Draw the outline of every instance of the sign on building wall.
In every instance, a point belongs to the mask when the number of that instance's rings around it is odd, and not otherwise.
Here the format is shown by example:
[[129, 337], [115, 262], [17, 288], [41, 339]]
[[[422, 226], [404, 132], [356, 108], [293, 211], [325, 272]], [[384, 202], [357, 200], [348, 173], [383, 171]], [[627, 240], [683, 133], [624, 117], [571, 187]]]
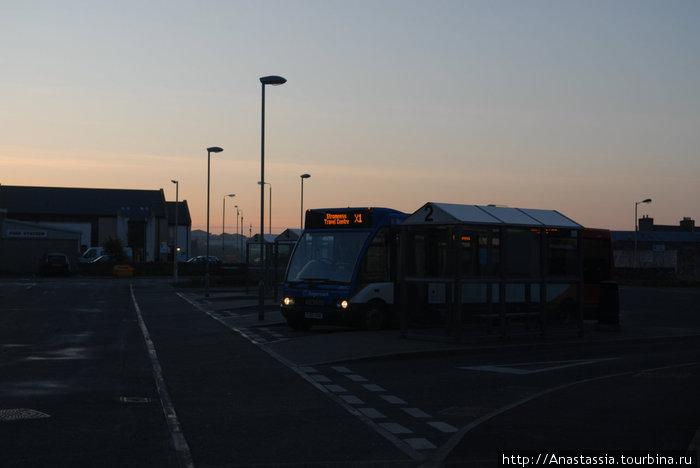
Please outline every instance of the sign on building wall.
[[49, 235], [46, 230], [32, 229], [6, 229], [6, 237], [15, 238], [45, 238]]

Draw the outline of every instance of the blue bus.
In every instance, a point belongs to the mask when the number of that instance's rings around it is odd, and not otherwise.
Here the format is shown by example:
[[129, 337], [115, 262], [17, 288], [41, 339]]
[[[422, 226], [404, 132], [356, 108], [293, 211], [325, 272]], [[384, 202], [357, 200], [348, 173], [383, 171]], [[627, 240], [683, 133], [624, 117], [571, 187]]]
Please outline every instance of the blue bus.
[[314, 324], [357, 325], [376, 330], [388, 325], [392, 315], [394, 302], [394, 285], [396, 265], [396, 242], [398, 226], [408, 215], [392, 209], [375, 208], [340, 208], [307, 210], [305, 229], [295, 247], [288, 265], [283, 288], [282, 313], [292, 328], [299, 330], [307, 330]]

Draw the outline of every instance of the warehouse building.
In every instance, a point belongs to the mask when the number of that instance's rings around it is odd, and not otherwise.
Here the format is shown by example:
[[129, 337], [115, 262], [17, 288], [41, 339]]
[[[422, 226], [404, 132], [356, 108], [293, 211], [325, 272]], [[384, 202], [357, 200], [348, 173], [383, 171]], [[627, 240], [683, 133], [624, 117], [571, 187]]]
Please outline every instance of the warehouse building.
[[[134, 190], [20, 186], [0, 185], [0, 209], [6, 210], [6, 218], [14, 221], [39, 225], [52, 230], [77, 232], [80, 238], [78, 250], [82, 251], [90, 247], [103, 245], [109, 238], [120, 239], [123, 246], [131, 248], [134, 261], [145, 262], [167, 261], [171, 254], [174, 241], [174, 220], [170, 222], [169, 209], [163, 190]], [[178, 224], [185, 227], [177, 244], [188, 249], [190, 214], [185, 201], [178, 205]], [[34, 247], [27, 244], [22, 247], [33, 251]]]

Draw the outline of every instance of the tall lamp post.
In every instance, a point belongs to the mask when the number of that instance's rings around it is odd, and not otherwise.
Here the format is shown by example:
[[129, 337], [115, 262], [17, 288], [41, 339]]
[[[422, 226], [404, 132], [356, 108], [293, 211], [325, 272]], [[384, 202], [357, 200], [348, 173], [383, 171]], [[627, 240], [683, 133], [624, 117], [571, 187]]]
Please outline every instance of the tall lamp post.
[[240, 212], [241, 216], [240, 217], [240, 226], [239, 247], [239, 253], [241, 257], [241, 261], [243, 260], [244, 256], [243, 238], [244, 234], [244, 228], [243, 223], [244, 219], [242, 209]]
[[265, 131], [265, 89], [266, 85], [271, 85], [275, 86], [284, 84], [287, 80], [280, 76], [273, 76], [260, 77], [262, 92], [261, 117], [261, 172], [260, 183], [261, 189], [260, 218], [260, 233], [261, 267], [261, 280], [259, 286], [259, 307], [258, 320], [264, 320], [264, 304], [266, 265], [264, 247], [264, 185], [265, 181], [264, 174], [264, 153]]
[[[237, 237], [238, 235], [238, 224], [240, 212], [239, 213], [238, 205], [234, 205], [234, 207], [236, 210], [236, 229], [235, 231]], [[235, 245], [234, 252], [237, 250], [238, 250], [238, 246], [236, 242], [234, 242], [234, 247]], [[239, 253], [239, 258], [240, 256], [240, 251]]]
[[223, 151], [223, 149], [219, 147], [210, 147], [206, 149], [208, 154], [207, 159], [207, 234], [206, 238], [205, 285], [205, 296], [209, 298], [210, 274], [209, 249], [209, 242], [210, 238], [209, 234], [210, 218], [210, 157], [211, 153], [219, 153]]
[[307, 179], [311, 177], [310, 174], [302, 174], [300, 175], [301, 183], [301, 192], [300, 213], [300, 230], [303, 230], [303, 195], [304, 179]]
[[179, 196], [179, 181], [175, 180], [170, 181], [176, 185], [176, 194], [175, 217], [175, 238], [173, 252], [173, 266], [174, 282], [177, 283], [178, 279], [178, 240], [179, 222], [178, 218]]
[[225, 247], [224, 243], [225, 233], [225, 202], [227, 197], [235, 197], [235, 194], [229, 194], [223, 197], [223, 207], [222, 228], [222, 262], [225, 262]]
[[638, 205], [643, 203], [647, 204], [653, 201], [649, 198], [635, 203], [635, 223], [634, 246], [634, 252], [633, 256], [634, 268], [638, 268], [637, 247], [638, 220], [637, 209]]
[[[272, 200], [272, 188], [271, 183], [267, 182], [264, 182], [264, 185], [269, 185], [269, 205], [268, 226], [269, 234], [271, 234], [271, 220]], [[258, 184], [261, 184], [260, 180], [259, 182], [258, 180]]]

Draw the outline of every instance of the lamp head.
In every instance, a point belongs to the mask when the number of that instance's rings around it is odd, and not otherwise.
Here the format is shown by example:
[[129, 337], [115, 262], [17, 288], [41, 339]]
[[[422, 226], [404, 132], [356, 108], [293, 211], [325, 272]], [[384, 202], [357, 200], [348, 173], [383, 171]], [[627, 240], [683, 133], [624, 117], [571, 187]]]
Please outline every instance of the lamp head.
[[651, 203], [652, 201], [653, 200], [649, 198], [644, 200], [643, 199], [642, 203]]
[[275, 76], [274, 75], [270, 76], [261, 77], [260, 82], [264, 85], [273, 85], [275, 86], [284, 84], [287, 80], [284, 78], [280, 76]]
[[228, 197], [235, 197], [235, 194], [227, 194], [229, 195], [225, 195]]
[[219, 153], [223, 151], [223, 149], [219, 147], [210, 147], [206, 150], [210, 153]]
[[176, 180], [171, 180], [172, 183], [177, 184], [178, 184], [178, 181]]
[[303, 174], [299, 176], [303, 179], [306, 179], [311, 177], [310, 174]]

